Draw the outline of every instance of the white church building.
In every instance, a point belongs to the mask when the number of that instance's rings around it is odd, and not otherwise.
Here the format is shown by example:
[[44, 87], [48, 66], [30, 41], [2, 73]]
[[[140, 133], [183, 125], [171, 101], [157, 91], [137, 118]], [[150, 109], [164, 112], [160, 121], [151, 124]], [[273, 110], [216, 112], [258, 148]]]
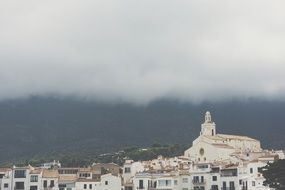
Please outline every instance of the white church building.
[[205, 122], [201, 125], [201, 129], [200, 136], [193, 141], [192, 147], [185, 151], [184, 156], [187, 157], [196, 162], [214, 162], [218, 161], [227, 160], [234, 154], [245, 153], [249, 154], [252, 153], [263, 152], [259, 141], [255, 139], [245, 136], [232, 135], [222, 134], [218, 134], [216, 131], [216, 124], [212, 120], [209, 110], [205, 115]]

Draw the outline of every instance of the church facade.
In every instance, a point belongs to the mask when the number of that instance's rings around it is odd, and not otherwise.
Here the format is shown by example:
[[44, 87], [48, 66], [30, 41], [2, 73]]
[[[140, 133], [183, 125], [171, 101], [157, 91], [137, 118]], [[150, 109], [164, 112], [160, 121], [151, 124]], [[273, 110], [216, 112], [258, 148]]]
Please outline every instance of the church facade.
[[230, 159], [233, 155], [238, 154], [246, 154], [262, 152], [260, 141], [246, 136], [230, 135], [224, 134], [220, 134], [216, 133], [216, 124], [212, 120], [211, 115], [208, 110], [205, 115], [205, 122], [201, 125], [201, 129], [200, 136], [194, 140], [191, 147], [185, 151], [184, 156], [187, 157], [196, 162], [209, 162], [224, 161]]

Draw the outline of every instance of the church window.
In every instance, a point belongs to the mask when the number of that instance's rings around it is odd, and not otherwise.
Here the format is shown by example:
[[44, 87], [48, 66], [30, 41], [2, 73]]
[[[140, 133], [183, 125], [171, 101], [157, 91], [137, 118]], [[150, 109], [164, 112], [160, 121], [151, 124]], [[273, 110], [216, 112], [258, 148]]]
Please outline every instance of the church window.
[[131, 172], [131, 168], [129, 167], [125, 167], [125, 173], [130, 173]]
[[201, 156], [204, 155], [204, 149], [202, 147], [199, 152]]

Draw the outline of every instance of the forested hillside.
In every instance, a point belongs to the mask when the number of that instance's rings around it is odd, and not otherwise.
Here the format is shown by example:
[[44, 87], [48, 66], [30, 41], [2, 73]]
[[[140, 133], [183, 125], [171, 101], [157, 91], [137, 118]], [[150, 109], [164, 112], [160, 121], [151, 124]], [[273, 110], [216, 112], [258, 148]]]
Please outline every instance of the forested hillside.
[[169, 100], [162, 100], [154, 102], [148, 105], [134, 105], [123, 103], [99, 103], [95, 101], [86, 101], [69, 98], [52, 98], [34, 97], [29, 99], [4, 101], [0, 102], [0, 161], [3, 162], [8, 160], [27, 159], [35, 155], [50, 153], [51, 154], [64, 153], [62, 154], [74, 153], [78, 154], [86, 152], [94, 154], [117, 151], [127, 147], [138, 146], [142, 147], [151, 145], [155, 143], [168, 144], [190, 144], [199, 134], [201, 121], [203, 122], [204, 112], [207, 110], [211, 111], [213, 119], [217, 125], [217, 129], [219, 133], [225, 133], [247, 135], [261, 140], [263, 147], [270, 148], [283, 148], [285, 145], [285, 138], [284, 140], [285, 129], [284, 125], [285, 121], [285, 102], [280, 102], [260, 101], [254, 100], [242, 102], [238, 101], [230, 101], [222, 103], [205, 103], [197, 104], [185, 103]]

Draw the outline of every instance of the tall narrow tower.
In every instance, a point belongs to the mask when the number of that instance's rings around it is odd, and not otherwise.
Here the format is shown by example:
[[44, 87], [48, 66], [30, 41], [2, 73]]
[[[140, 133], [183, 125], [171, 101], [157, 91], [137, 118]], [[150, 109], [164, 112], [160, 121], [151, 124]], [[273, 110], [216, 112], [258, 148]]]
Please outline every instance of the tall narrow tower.
[[200, 135], [215, 136], [216, 134], [216, 125], [212, 120], [211, 115], [209, 111], [207, 111], [205, 115], [205, 121], [201, 126], [201, 130]]

